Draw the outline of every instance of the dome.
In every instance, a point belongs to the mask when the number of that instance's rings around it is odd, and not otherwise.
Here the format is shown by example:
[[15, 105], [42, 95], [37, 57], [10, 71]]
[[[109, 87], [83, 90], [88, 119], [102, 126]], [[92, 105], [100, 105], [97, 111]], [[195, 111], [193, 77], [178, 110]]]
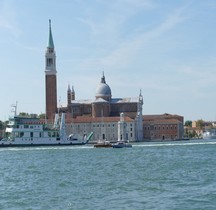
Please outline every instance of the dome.
[[103, 75], [102, 79], [101, 77], [101, 82], [98, 86], [96, 90], [96, 94], [95, 97], [98, 98], [103, 98], [107, 100], [110, 100], [111, 98], [111, 90], [109, 86], [109, 85], [106, 84], [105, 80], [105, 76]]
[[106, 84], [101, 83], [101, 85], [100, 83], [96, 91], [96, 97], [111, 96], [111, 91], [110, 87]]

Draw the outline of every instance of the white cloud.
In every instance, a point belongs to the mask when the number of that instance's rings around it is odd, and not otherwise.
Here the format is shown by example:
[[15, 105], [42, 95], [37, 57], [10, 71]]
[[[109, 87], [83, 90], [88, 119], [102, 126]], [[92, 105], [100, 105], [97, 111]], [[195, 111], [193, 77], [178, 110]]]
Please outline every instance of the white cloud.
[[[173, 28], [187, 19], [188, 18], [183, 15], [185, 7], [182, 7], [175, 10], [159, 25], [153, 29], [147, 32], [142, 32], [140, 31], [136, 34], [129, 38], [121, 39], [116, 38], [116, 40], [111, 40], [116, 44], [114, 49], [108, 50], [106, 54], [98, 58], [89, 58], [82, 62], [81, 66], [101, 66], [106, 69], [110, 69], [123, 68], [125, 67], [136, 58], [137, 53], [139, 53], [139, 49], [143, 47], [143, 45], [148, 44], [154, 40]], [[100, 23], [100, 25], [90, 20], [81, 20], [88, 24], [94, 33], [98, 32], [106, 34], [107, 30], [106, 26], [109, 25], [108, 29], [108, 30], [112, 31], [118, 30], [119, 26], [124, 22], [128, 20], [126, 16], [124, 20], [120, 20], [115, 17], [119, 15], [114, 14], [109, 24], [106, 22]], [[110, 35], [112, 33], [109, 33], [109, 37]], [[116, 21], [112, 20], [116, 19]]]
[[15, 24], [16, 15], [9, 1], [2, 1], [0, 5], [0, 29], [9, 31], [11, 35], [16, 37], [20, 35], [21, 31], [17, 27]]

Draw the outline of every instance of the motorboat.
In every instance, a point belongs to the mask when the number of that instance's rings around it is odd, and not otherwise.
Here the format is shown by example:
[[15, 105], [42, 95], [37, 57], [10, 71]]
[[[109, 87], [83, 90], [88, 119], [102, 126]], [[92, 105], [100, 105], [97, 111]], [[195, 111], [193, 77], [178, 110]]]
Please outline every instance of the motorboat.
[[110, 141], [104, 140], [99, 140], [95, 145], [94, 143], [94, 147], [97, 148], [108, 148], [112, 147], [112, 143], [111, 145]]
[[117, 141], [116, 143], [112, 144], [112, 147], [115, 148], [131, 148], [132, 147], [132, 143], [131, 145], [128, 141]]

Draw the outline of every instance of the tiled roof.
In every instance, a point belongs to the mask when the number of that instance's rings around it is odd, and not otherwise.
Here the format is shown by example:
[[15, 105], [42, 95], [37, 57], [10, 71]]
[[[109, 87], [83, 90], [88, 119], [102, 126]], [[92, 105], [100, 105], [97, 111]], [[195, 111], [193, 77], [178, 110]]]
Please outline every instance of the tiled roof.
[[107, 101], [102, 98], [98, 98], [93, 102], [96, 103], [108, 103], [108, 101]]
[[158, 115], [143, 115], [144, 122], [145, 121], [151, 121], [165, 119], [170, 119], [183, 120], [183, 116], [178, 115], [174, 115], [165, 113], [166, 114]]
[[[101, 123], [102, 121], [107, 123], [108, 122], [118, 122], [120, 119], [120, 117], [103, 117], [103, 120], [101, 117], [91, 118], [93, 117], [79, 116], [78, 117], [71, 119], [73, 120], [69, 119], [66, 119], [66, 123]], [[125, 117], [125, 122], [133, 122], [134, 120], [129, 117]]]
[[156, 119], [152, 120], [142, 122], [145, 124], [176, 124], [180, 123], [180, 121], [176, 119]]
[[95, 101], [94, 100], [88, 99], [85, 99], [81, 100], [72, 100], [71, 103], [74, 104], [91, 104]]
[[133, 97], [135, 98], [113, 98], [111, 99], [111, 103], [135, 103], [139, 102], [139, 101], [138, 97]]
[[[111, 103], [113, 104], [118, 103], [138, 103], [139, 101], [138, 97], [133, 97], [135, 98], [112, 98], [110, 102]], [[98, 99], [94, 100], [96, 99], [91, 100], [93, 99], [82, 99], [84, 100], [80, 99], [82, 100], [71, 100], [71, 103], [74, 104], [89, 104], [89, 105], [95, 102], [101, 102], [103, 101], [99, 101], [102, 99], [96, 100]], [[67, 104], [62, 104], [62, 107], [67, 107]], [[105, 100], [102, 102], [106, 102]]]

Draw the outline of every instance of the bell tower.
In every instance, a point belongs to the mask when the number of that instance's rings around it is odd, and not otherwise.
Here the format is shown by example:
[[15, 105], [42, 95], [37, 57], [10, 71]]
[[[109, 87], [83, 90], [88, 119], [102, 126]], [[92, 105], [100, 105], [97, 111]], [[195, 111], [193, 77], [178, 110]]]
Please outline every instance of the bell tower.
[[46, 49], [45, 58], [45, 76], [46, 96], [46, 117], [49, 121], [50, 120], [54, 119], [54, 116], [57, 110], [57, 90], [56, 73], [57, 75], [56, 66], [56, 56], [55, 52], [53, 39], [52, 35], [51, 24], [51, 20], [49, 20], [49, 36], [48, 45]]

